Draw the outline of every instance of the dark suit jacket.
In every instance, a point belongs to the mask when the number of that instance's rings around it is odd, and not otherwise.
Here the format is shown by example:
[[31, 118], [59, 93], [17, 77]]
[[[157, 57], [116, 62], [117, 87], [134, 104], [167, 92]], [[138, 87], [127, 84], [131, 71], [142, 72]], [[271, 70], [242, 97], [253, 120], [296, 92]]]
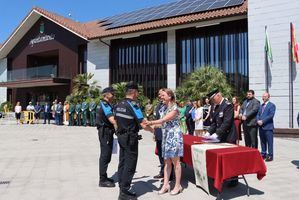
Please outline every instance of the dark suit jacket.
[[[156, 120], [160, 119], [161, 115], [160, 117], [160, 111], [159, 113], [160, 109], [165, 105], [161, 102], [159, 102], [155, 109], [155, 118]], [[154, 133], [155, 135], [156, 140], [158, 140], [162, 141], [162, 129], [160, 128], [156, 128]]]
[[257, 116], [257, 120], [261, 120], [263, 121], [263, 125], [259, 128], [262, 128], [264, 130], [273, 130], [274, 128], [273, 119], [275, 114], [276, 108], [276, 107], [273, 103], [269, 102], [268, 102], [262, 113], [262, 108], [264, 104], [261, 105], [258, 112]]
[[44, 113], [50, 113], [51, 111], [51, 106], [49, 105], [45, 106], [47, 105], [44, 105], [43, 108]]
[[[248, 126], [256, 126], [257, 124], [256, 117], [259, 109], [260, 103], [256, 98], [253, 98], [252, 100], [245, 100], [242, 105], [240, 109], [240, 114], [245, 115], [247, 118], [243, 123]], [[248, 105], [247, 104], [248, 103], [246, 102], [250, 101]], [[248, 106], [246, 108], [246, 104]], [[245, 113], [246, 110], [246, 115]]]
[[229, 102], [225, 100], [223, 100], [223, 101], [220, 105], [215, 107], [215, 110], [211, 117], [212, 117], [212, 122], [210, 127], [208, 131], [211, 134], [215, 133], [217, 134], [220, 141], [220, 142], [224, 142], [235, 143], [237, 139], [237, 135], [235, 126], [234, 125], [234, 112], [233, 105]]

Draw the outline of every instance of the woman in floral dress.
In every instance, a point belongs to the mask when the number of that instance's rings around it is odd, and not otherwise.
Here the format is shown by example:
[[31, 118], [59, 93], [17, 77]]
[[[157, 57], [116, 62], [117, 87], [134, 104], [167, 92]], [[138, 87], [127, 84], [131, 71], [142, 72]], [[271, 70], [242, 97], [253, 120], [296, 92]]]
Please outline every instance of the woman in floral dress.
[[164, 159], [165, 166], [164, 169], [164, 182], [162, 187], [158, 194], [163, 194], [170, 191], [169, 180], [172, 168], [172, 164], [174, 165], [175, 175], [176, 182], [174, 187], [170, 194], [172, 195], [176, 195], [182, 192], [181, 179], [181, 168], [180, 159], [183, 155], [183, 134], [181, 130], [180, 125], [179, 112], [176, 104], [175, 103], [175, 95], [171, 89], [164, 89], [161, 94], [161, 98], [164, 104], [167, 107], [162, 114], [161, 119], [153, 121], [148, 121], [146, 125], [161, 125], [163, 134], [162, 143], [162, 156]]

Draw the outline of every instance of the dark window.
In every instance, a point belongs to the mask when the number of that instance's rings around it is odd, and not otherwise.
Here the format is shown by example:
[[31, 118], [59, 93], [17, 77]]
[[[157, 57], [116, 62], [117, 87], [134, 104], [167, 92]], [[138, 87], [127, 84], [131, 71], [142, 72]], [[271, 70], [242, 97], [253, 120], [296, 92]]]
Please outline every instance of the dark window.
[[137, 38], [124, 39], [120, 39], [111, 41], [111, 71], [110, 76], [111, 83], [134, 81], [143, 86], [144, 90], [144, 94], [150, 98], [155, 98], [157, 93], [160, 88], [167, 86], [167, 46], [166, 41], [167, 33], [160, 33], [158, 34], [154, 34], [141, 36]]
[[87, 45], [80, 45], [78, 48], [78, 72], [79, 74], [86, 73], [87, 71]]
[[241, 21], [230, 22], [208, 27], [186, 29], [177, 31], [177, 72], [178, 76], [177, 80], [177, 84], [180, 85], [182, 81], [186, 76], [189, 73], [201, 67], [209, 65], [217, 67], [225, 73], [229, 82], [233, 87], [238, 96], [243, 91], [248, 89], [248, 37], [247, 24], [246, 20], [239, 20]]

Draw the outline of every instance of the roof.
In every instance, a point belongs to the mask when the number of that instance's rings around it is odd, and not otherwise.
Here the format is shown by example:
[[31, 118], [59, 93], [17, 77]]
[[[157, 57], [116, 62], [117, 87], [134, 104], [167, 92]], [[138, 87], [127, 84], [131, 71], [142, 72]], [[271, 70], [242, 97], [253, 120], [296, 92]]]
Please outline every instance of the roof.
[[245, 0], [243, 4], [236, 6], [229, 7], [197, 13], [174, 17], [142, 23], [109, 29], [104, 26], [105, 22], [102, 20], [97, 20], [89, 22], [83, 23], [77, 22], [73, 20], [48, 11], [41, 8], [35, 7], [34, 10], [55, 21], [65, 27], [79, 34], [88, 39], [93, 39], [124, 34], [142, 31], [173, 26], [184, 24], [221, 18], [226, 17], [242, 15], [247, 14], [247, 0]]
[[113, 28], [109, 29], [106, 25], [104, 20], [97, 20], [84, 23], [81, 23], [52, 12], [46, 10], [38, 7], [34, 7], [10, 36], [0, 47], [0, 58], [5, 57], [9, 52], [33, 25], [40, 17], [44, 17], [59, 25], [80, 37], [86, 40], [108, 37], [137, 32], [169, 27], [179, 25], [198, 22], [235, 16], [241, 16], [247, 14], [248, 0], [244, 0], [244, 4], [229, 7], [206, 11], [198, 13], [192, 13], [181, 16], [172, 17], [153, 21], [144, 22], [136, 24]]

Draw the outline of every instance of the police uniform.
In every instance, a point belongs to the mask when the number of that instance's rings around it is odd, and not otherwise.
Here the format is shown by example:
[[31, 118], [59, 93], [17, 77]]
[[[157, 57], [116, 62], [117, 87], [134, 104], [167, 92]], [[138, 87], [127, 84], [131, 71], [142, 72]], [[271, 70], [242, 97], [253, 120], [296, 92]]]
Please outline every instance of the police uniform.
[[[237, 139], [237, 132], [236, 128], [234, 124], [234, 110], [233, 106], [230, 102], [223, 98], [219, 105], [213, 105], [212, 114], [212, 120], [211, 125], [208, 130], [209, 133], [212, 134], [216, 133], [220, 142], [236, 143]], [[230, 177], [234, 180], [229, 181], [228, 186], [236, 186], [238, 183], [238, 177]], [[208, 94], [208, 96], [210, 100], [219, 92], [217, 88], [215, 90]]]
[[[100, 143], [100, 147], [101, 151], [99, 161], [99, 173], [100, 179], [99, 186], [104, 187], [113, 187], [115, 186], [112, 179], [108, 178], [107, 176], [107, 172], [108, 164], [110, 163], [111, 159], [113, 144], [113, 135], [115, 132], [113, 124], [107, 119], [112, 116], [113, 116], [113, 109], [109, 102], [102, 100], [97, 108], [96, 123], [98, 131], [98, 135]], [[111, 92], [112, 92], [111, 88], [105, 88], [102, 93]]]
[[[135, 199], [135, 194], [129, 191], [132, 180], [136, 169], [138, 154], [138, 139], [141, 139], [138, 135], [140, 128], [140, 123], [143, 119], [143, 115], [141, 110], [138, 104], [133, 99], [125, 98], [115, 106], [115, 116], [118, 126], [117, 135], [120, 148], [119, 162], [118, 171], [118, 178], [120, 190], [120, 194], [119, 199]], [[132, 83], [131, 84], [127, 84], [126, 89], [138, 89], [138, 86]]]

